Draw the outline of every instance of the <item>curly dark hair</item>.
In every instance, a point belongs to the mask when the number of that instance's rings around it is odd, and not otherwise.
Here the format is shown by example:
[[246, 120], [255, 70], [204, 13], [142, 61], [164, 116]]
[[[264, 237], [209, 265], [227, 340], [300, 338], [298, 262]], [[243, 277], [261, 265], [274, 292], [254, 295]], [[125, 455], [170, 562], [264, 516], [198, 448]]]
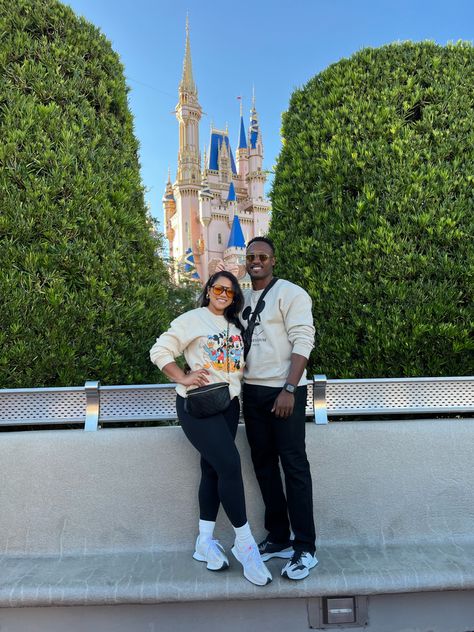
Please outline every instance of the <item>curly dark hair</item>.
[[198, 299], [198, 306], [203, 307], [207, 307], [210, 302], [208, 296], [211, 286], [213, 286], [220, 277], [224, 277], [231, 281], [234, 292], [233, 302], [224, 310], [224, 316], [228, 322], [233, 324], [241, 331], [243, 329], [238, 316], [244, 305], [244, 299], [242, 291], [237, 278], [231, 273], [225, 270], [217, 272], [210, 276], [203, 289]]

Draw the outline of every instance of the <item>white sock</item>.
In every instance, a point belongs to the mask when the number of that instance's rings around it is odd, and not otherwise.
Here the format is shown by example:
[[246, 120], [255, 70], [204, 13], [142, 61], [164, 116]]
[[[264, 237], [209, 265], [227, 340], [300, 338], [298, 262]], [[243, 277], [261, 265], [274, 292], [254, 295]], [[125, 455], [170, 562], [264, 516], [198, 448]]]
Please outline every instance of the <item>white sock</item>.
[[200, 519], [199, 522], [199, 536], [201, 540], [209, 540], [213, 538], [213, 534], [215, 525], [215, 521], [208, 521]]
[[256, 543], [253, 536], [248, 521], [243, 526], [239, 527], [234, 527], [235, 535], [236, 533], [235, 543], [238, 548], [242, 550]]

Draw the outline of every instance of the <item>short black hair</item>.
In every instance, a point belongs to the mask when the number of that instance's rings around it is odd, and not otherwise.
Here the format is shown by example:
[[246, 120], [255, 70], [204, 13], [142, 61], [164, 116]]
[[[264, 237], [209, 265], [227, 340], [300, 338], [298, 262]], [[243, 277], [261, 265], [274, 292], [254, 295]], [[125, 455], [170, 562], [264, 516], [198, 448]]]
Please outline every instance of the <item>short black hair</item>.
[[263, 242], [270, 246], [273, 256], [275, 253], [275, 247], [273, 242], [270, 238], [263, 236], [257, 236], [253, 238], [252, 238], [247, 245], [247, 249], [252, 243], [257, 242]]

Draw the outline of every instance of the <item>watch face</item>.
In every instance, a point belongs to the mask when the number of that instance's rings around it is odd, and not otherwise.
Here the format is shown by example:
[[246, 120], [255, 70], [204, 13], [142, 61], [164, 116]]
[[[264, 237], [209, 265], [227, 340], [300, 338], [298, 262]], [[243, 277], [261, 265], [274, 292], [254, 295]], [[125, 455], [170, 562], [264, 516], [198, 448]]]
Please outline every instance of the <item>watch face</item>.
[[296, 389], [296, 387], [290, 384], [285, 384], [284, 388], [287, 392], [292, 393], [294, 393]]

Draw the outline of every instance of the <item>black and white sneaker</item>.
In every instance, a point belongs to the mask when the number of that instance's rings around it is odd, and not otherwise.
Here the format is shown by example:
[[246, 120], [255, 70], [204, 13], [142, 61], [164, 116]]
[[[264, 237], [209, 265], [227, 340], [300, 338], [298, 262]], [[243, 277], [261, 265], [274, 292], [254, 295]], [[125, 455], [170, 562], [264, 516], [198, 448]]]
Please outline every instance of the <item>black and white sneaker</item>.
[[309, 571], [317, 565], [318, 561], [315, 555], [308, 552], [295, 551], [291, 560], [282, 568], [281, 575], [293, 580], [300, 580], [305, 578], [309, 575]]
[[291, 541], [288, 541], [284, 543], [273, 543], [267, 538], [261, 542], [258, 547], [262, 561], [267, 561], [273, 558], [289, 559], [293, 556], [294, 552]]

